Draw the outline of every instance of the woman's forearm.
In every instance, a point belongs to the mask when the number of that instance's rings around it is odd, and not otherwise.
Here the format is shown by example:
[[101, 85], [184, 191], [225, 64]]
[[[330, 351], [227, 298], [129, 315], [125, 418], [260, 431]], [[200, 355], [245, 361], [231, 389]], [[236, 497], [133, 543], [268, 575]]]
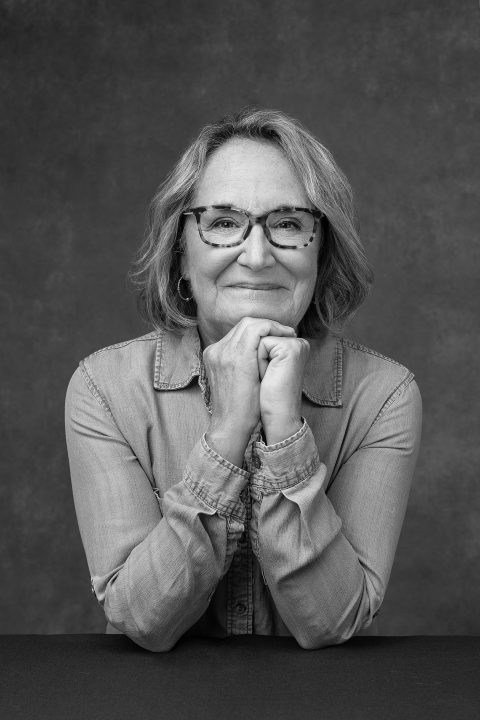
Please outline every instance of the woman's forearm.
[[203, 615], [220, 580], [228, 568], [239, 537], [243, 530], [243, 522], [239, 517], [222, 515], [193, 494], [182, 482], [166, 492], [162, 502], [162, 519], [147, 537], [132, 550], [122, 567], [109, 578], [99, 578], [99, 585], [104, 587], [104, 611], [109, 622], [142, 646], [153, 651], [168, 651], [186, 631]]
[[295, 435], [273, 448], [257, 443], [260, 469], [251, 476], [253, 545], [277, 609], [292, 633], [303, 647], [314, 647], [341, 642], [368, 625], [378, 611], [385, 593], [405, 512], [419, 444], [421, 423], [421, 402], [416, 383], [410, 382], [394, 393], [365, 436], [362, 444], [340, 468], [326, 491], [326, 468], [320, 461], [314, 438], [307, 424]]
[[[239, 537], [243, 531], [245, 510], [240, 494], [248, 479], [248, 474], [219, 457], [202, 438], [191, 451], [182, 479], [156, 498], [151, 484], [132, 449], [118, 428], [108, 407], [98, 394], [93, 394], [79, 369], [73, 377], [67, 394], [66, 413], [66, 431], [75, 508], [95, 592], [109, 622], [141, 645], [152, 650], [167, 650], [203, 613], [219, 581], [228, 568]], [[157, 485], [164, 488], [171, 484], [168, 478], [158, 478]]]
[[266, 582], [279, 613], [292, 634], [303, 648], [315, 648], [342, 642], [368, 624], [381, 602], [383, 592], [369, 581], [356, 553], [342, 533], [342, 523], [324, 494], [314, 491], [314, 485], [319, 490], [322, 479], [321, 469], [316, 475], [298, 486], [279, 493], [269, 493], [264, 495], [256, 510], [256, 527], [258, 535], [258, 554]]

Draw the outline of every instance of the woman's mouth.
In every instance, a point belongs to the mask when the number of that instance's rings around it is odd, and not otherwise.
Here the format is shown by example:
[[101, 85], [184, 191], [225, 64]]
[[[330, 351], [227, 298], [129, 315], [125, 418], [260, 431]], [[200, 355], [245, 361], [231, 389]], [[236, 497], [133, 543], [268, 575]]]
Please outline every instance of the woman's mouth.
[[261, 283], [244, 282], [240, 283], [236, 283], [229, 286], [228, 287], [236, 289], [244, 289], [260, 291], [264, 291], [281, 289], [281, 286], [275, 283]]

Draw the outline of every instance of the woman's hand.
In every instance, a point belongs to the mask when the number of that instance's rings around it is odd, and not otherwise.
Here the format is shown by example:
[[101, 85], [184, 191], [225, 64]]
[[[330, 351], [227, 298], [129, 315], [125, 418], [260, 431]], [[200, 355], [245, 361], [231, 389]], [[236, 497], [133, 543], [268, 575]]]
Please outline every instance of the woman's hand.
[[260, 343], [258, 353], [259, 367], [261, 380], [260, 391], [260, 410], [262, 422], [267, 444], [274, 444], [287, 438], [302, 427], [301, 410], [302, 390], [305, 367], [309, 352], [309, 343], [305, 339], [293, 337], [277, 337], [269, 336], [263, 338]]
[[[242, 467], [245, 451], [252, 432], [260, 419], [262, 390], [260, 386], [261, 376], [266, 373], [264, 368], [271, 348], [276, 359], [275, 366], [267, 379], [265, 398], [266, 415], [270, 418], [270, 411], [276, 409], [277, 394], [290, 397], [291, 391], [289, 387], [278, 388], [284, 377], [288, 383], [290, 377], [296, 375], [295, 370], [287, 371], [274, 349], [280, 340], [294, 339], [295, 333], [294, 329], [271, 320], [245, 317], [234, 326], [225, 337], [205, 349], [203, 356], [210, 388], [210, 397], [212, 409], [211, 423], [207, 435], [207, 440], [214, 450], [235, 465]], [[266, 346], [260, 350], [260, 344], [266, 340], [268, 336], [275, 336], [267, 339], [275, 342]], [[288, 410], [280, 415], [289, 415], [291, 402], [287, 402]], [[289, 357], [296, 357], [295, 352], [289, 351]]]

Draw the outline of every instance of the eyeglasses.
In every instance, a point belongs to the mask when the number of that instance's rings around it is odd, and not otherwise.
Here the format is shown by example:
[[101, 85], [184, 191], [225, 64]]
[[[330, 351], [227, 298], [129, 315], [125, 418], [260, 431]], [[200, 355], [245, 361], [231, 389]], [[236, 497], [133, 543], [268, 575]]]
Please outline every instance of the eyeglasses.
[[209, 206], [190, 208], [182, 215], [194, 215], [196, 219], [200, 237], [203, 242], [214, 247], [220, 247], [227, 248], [239, 245], [247, 238], [255, 224], [260, 224], [268, 241], [277, 248], [288, 249], [298, 249], [308, 246], [314, 239], [320, 219], [324, 214], [320, 210], [295, 207], [282, 207], [260, 216], [255, 216], [242, 209], [227, 205], [213, 205]]

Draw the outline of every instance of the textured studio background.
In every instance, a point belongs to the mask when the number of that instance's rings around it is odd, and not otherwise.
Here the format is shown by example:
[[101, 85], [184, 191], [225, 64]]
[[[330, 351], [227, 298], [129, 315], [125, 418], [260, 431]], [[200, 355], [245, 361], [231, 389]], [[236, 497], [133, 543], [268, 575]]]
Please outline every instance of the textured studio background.
[[147, 205], [157, 185], [202, 124], [248, 103], [278, 107], [298, 117], [329, 147], [354, 186], [365, 244], [376, 271], [376, 287], [346, 334], [404, 363], [415, 372], [424, 398], [424, 439], [414, 486], [382, 617], [381, 631], [386, 634], [480, 634], [480, 574], [479, 281], [478, 144], [479, 99], [478, 84], [479, 8], [476, 0], [362, 0], [242, 0], [164, 1], [1, 0], [0, 223], [1, 422], [0, 447], [0, 632], [102, 632], [103, 615], [90, 592], [90, 581], [74, 515], [63, 429], [63, 403], [67, 383], [80, 358], [105, 345], [148, 332], [138, 317], [124, 277], [142, 234]]

